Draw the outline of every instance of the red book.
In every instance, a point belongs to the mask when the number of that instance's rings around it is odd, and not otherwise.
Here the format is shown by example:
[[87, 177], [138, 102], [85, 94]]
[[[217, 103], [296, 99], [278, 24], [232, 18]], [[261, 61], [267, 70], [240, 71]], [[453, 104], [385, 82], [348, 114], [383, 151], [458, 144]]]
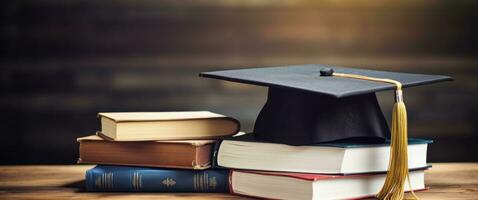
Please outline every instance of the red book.
[[[291, 173], [273, 172], [255, 171], [233, 170], [230, 177], [230, 191], [235, 194], [261, 198], [276, 199], [312, 199], [316, 200], [327, 199], [360, 199], [372, 197], [380, 190], [385, 180], [386, 174], [371, 174], [349, 175], [327, 175], [303, 173]], [[413, 190], [425, 190], [424, 177], [424, 170], [410, 171], [410, 181]], [[405, 188], [408, 192], [410, 189], [407, 182]]]

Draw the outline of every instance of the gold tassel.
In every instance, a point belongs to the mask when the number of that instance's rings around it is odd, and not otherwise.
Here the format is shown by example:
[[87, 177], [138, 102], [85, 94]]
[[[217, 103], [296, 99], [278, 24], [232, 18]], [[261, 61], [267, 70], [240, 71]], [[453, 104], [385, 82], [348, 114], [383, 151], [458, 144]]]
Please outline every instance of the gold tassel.
[[[390, 200], [400, 200], [404, 198], [404, 185], [406, 180], [408, 179], [408, 183], [411, 188], [409, 177], [408, 162], [408, 155], [407, 116], [407, 111], [401, 95], [401, 90], [397, 89], [396, 93], [397, 99], [395, 104], [394, 104], [392, 117], [390, 159], [388, 171], [384, 185], [376, 197], [379, 199]], [[414, 198], [412, 199], [419, 199], [411, 189], [411, 192]]]
[[396, 85], [395, 98], [396, 102], [393, 108], [391, 132], [390, 157], [386, 179], [382, 188], [376, 196], [378, 199], [389, 200], [402, 200], [404, 197], [404, 185], [406, 180], [408, 180], [408, 184], [410, 188], [413, 199], [419, 199], [415, 194], [412, 188], [409, 177], [408, 160], [408, 147], [407, 124], [407, 116], [406, 107], [403, 101], [402, 89], [402, 85], [400, 82], [390, 79], [386, 79], [370, 77], [360, 75], [337, 73], [334, 72], [332, 75], [342, 77], [390, 83]]

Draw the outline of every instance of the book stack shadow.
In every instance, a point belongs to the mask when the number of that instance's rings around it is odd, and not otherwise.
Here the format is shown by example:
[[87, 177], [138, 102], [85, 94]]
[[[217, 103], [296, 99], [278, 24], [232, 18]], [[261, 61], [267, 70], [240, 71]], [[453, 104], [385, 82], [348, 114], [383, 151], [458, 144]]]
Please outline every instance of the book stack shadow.
[[[79, 138], [80, 150], [79, 163], [92, 163], [98, 165], [86, 171], [86, 191], [93, 192], [183, 192], [231, 193], [244, 196], [274, 199], [353, 199], [373, 197], [381, 188], [384, 183], [390, 157], [390, 142], [364, 142], [340, 141], [298, 146], [276, 143], [256, 138], [254, 133], [245, 134], [241, 132], [239, 122], [232, 118], [209, 112], [160, 112], [158, 113], [99, 113], [101, 120], [102, 130], [95, 135]], [[432, 141], [410, 138], [408, 143], [410, 178], [410, 184], [406, 184], [405, 190], [422, 190], [426, 188], [424, 182], [424, 171], [431, 166], [426, 163], [427, 147]]]

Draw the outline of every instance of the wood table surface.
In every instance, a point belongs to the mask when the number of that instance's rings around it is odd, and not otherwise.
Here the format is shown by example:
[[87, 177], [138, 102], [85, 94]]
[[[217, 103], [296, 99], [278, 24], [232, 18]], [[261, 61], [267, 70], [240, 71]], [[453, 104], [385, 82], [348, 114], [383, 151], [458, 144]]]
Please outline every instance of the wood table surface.
[[[90, 165], [26, 165], [22, 166], [0, 166], [0, 199], [107, 199], [182, 199], [186, 198], [191, 199], [246, 199], [248, 198], [225, 194], [208, 194], [186, 193], [90, 193], [84, 192], [84, 175], [85, 171], [94, 166]], [[426, 185], [431, 189], [417, 193], [421, 199], [478, 199], [478, 163], [435, 163], [431, 169], [426, 172]]]

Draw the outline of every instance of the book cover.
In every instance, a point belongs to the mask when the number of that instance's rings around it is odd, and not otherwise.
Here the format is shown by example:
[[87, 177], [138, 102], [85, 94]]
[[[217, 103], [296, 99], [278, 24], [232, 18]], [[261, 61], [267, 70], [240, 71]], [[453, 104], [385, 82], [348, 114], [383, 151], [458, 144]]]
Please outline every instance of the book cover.
[[222, 140], [218, 140], [213, 146], [211, 153], [211, 168], [220, 168], [224, 169], [224, 167], [219, 166], [217, 161], [218, 153]]
[[[314, 173], [331, 174], [351, 174], [378, 173], [387, 171], [390, 154], [389, 141], [378, 143], [343, 142], [325, 143], [303, 146], [297, 146], [273, 143], [256, 139], [253, 134], [247, 134], [242, 136], [223, 139], [220, 145], [215, 147], [212, 159], [214, 165], [227, 168], [269, 171]], [[426, 158], [428, 144], [432, 142], [431, 140], [415, 139], [409, 139], [408, 151], [410, 152], [408, 161], [410, 169], [419, 169], [427, 167]]]
[[105, 140], [97, 136], [93, 135], [76, 139], [80, 143], [79, 152], [79, 163], [88, 163], [114, 165], [141, 166], [174, 168], [193, 169], [201, 170], [209, 168], [211, 164], [211, 153], [215, 140], [191, 140], [169, 141], [146, 141], [124, 142], [116, 142]]
[[[358, 148], [369, 147], [388, 146], [390, 145], [390, 141], [388, 138], [386, 141], [382, 142], [368, 142], [361, 140], [346, 140], [320, 143], [308, 145], [305, 146], [323, 146], [327, 147], [350, 148]], [[259, 139], [255, 137], [253, 133], [249, 133], [240, 136], [223, 138], [225, 139], [222, 140], [242, 141], [246, 142], [269, 143], [273, 143], [268, 141]], [[433, 143], [433, 140], [413, 138], [409, 138], [408, 140], [408, 144], [410, 145], [421, 144], [429, 144]]]
[[197, 192], [220, 193], [225, 193], [229, 192], [229, 185], [228, 180], [229, 170], [219, 169], [201, 170], [203, 171], [191, 170], [170, 169], [158, 168], [134, 167], [103, 165], [99, 165], [86, 171], [86, 191], [91, 192]]
[[[373, 197], [381, 188], [385, 180], [386, 174], [382, 173], [378, 174], [342, 175], [332, 175], [301, 173], [294, 173], [272, 172], [244, 170], [231, 170], [230, 180], [231, 184], [231, 193], [243, 196], [271, 199], [363, 199]], [[405, 191], [413, 190], [418, 191], [426, 189], [424, 182], [424, 169], [420, 170], [412, 170], [410, 173], [410, 185], [405, 184]]]
[[101, 129], [100, 134], [104, 137], [116, 141], [148, 141], [169, 140], [216, 139], [235, 134], [239, 131], [240, 127], [239, 121], [233, 118], [218, 114], [206, 111], [192, 111], [188, 112], [125, 112], [99, 113], [101, 124]]
[[[311, 181], [327, 180], [332, 179], [344, 179], [355, 178], [371, 176], [379, 175], [388, 173], [386, 172], [373, 173], [353, 174], [324, 174], [308, 173], [286, 172], [261, 171], [251, 170], [231, 170], [234, 172], [248, 173], [253, 174], [257, 174], [271, 176], [276, 176], [287, 177], [304, 180]], [[420, 168], [415, 169], [411, 169], [410, 172], [420, 171], [424, 171], [429, 169], [433, 166], [429, 165], [428, 166]]]

